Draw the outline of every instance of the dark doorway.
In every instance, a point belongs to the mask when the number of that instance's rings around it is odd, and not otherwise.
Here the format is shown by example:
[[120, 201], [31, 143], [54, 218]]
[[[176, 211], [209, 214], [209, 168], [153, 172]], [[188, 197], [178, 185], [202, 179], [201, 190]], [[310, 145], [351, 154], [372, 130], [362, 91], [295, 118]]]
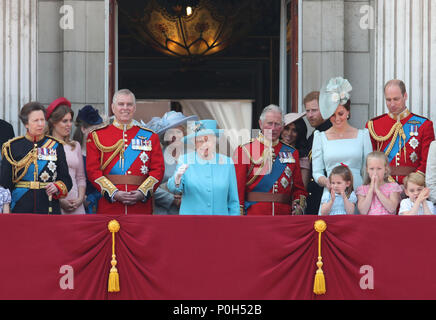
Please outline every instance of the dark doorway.
[[[141, 14], [141, 10], [148, 1], [140, 0], [123, 0], [118, 2], [119, 9], [118, 20], [118, 88], [130, 88], [139, 99], [166, 99], [170, 100], [187, 99], [235, 99], [254, 100], [252, 124], [257, 126], [257, 120], [263, 107], [269, 104], [279, 104], [280, 12], [280, 0], [261, 1], [249, 0], [253, 5], [260, 6], [261, 15], [252, 25], [249, 32], [243, 37], [222, 51], [212, 55], [189, 60], [176, 57], [172, 57], [158, 51], [145, 41], [140, 41], [137, 34], [132, 33], [128, 16], [122, 13], [134, 10]], [[221, 0], [216, 2], [225, 5], [226, 0]], [[229, 4], [235, 0], [227, 0]]]

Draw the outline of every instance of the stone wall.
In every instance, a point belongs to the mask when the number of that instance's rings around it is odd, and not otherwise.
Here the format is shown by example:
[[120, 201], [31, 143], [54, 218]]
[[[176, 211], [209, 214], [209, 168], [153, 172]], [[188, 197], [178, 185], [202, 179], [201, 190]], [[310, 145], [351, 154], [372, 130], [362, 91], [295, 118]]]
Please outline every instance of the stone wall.
[[104, 96], [105, 86], [105, 4], [104, 0], [73, 0], [69, 1], [55, 0], [38, 0], [38, 88], [37, 92], [38, 100], [46, 105], [58, 97], [63, 96], [71, 101], [75, 112], [86, 104], [91, 104], [95, 107], [99, 108], [101, 113], [105, 113], [104, 106], [105, 100]]
[[371, 52], [370, 29], [362, 29], [360, 24], [363, 15], [360, 11], [362, 6], [369, 5], [369, 1], [337, 0], [303, 0], [302, 18], [303, 36], [302, 77], [303, 97], [311, 91], [318, 90], [332, 77], [341, 76], [348, 78], [353, 87], [352, 98], [351, 124], [359, 128], [363, 127], [370, 114], [370, 105], [371, 79], [372, 75], [371, 68]]

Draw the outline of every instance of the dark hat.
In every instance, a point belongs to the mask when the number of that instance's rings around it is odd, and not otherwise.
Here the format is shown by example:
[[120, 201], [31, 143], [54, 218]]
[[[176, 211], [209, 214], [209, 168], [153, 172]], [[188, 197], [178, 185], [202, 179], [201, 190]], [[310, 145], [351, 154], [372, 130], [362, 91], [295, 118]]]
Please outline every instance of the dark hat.
[[65, 98], [64, 97], [60, 97], [55, 100], [47, 107], [46, 114], [46, 119], [48, 119], [56, 108], [61, 105], [65, 105], [71, 108], [71, 102]]
[[90, 105], [85, 105], [84, 107], [80, 109], [76, 118], [90, 125], [95, 125], [100, 124], [104, 121], [103, 120], [99, 114], [97, 109], [96, 109]]

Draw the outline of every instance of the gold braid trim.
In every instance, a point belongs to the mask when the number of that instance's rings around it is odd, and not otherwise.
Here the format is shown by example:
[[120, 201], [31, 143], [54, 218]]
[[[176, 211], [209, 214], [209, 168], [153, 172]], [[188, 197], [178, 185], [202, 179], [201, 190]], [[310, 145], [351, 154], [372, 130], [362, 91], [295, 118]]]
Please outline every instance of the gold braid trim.
[[[119, 152], [120, 154], [120, 158], [124, 159], [124, 149], [123, 147], [124, 143], [123, 139], [118, 140], [113, 146], [106, 146], [102, 145], [98, 138], [96, 131], [93, 131], [92, 134], [96, 147], [101, 151], [101, 160], [100, 162], [101, 170], [104, 170]], [[107, 152], [113, 152], [109, 158], [108, 158], [104, 164], [103, 163], [103, 154]]]
[[381, 152], [381, 149], [382, 143], [388, 140], [392, 137], [391, 141], [385, 153], [387, 155], [389, 155], [394, 145], [398, 135], [400, 135], [399, 144], [399, 150], [401, 150], [401, 146], [402, 146], [401, 140], [405, 141], [404, 142], [403, 147], [404, 145], [404, 155], [406, 158], [406, 151], [405, 147], [406, 141], [406, 136], [403, 129], [401, 122], [398, 122], [393, 125], [391, 129], [387, 135], [385, 136], [378, 136], [375, 132], [372, 120], [368, 122], [368, 129], [372, 138], [377, 141], [377, 150]]
[[[11, 164], [12, 168], [12, 181], [14, 184], [21, 180], [28, 171], [29, 167], [32, 163], [36, 163], [37, 157], [37, 148], [34, 147], [25, 157], [18, 161], [15, 160], [12, 155], [10, 146], [11, 142], [22, 137], [18, 137], [15, 139], [10, 140], [3, 145], [2, 152], [3, 157]], [[18, 176], [18, 172], [23, 169], [24, 169], [22, 173]]]
[[249, 186], [254, 183], [257, 178], [259, 177], [261, 172], [265, 165], [266, 160], [270, 157], [272, 158], [273, 156], [272, 152], [272, 148], [266, 146], [262, 154], [257, 161], [253, 159], [253, 158], [249, 152], [245, 147], [246, 146], [242, 146], [242, 149], [246, 154], [250, 160], [250, 161], [253, 165], [250, 168], [247, 174], [247, 175], [251, 174], [252, 170], [253, 170], [255, 165], [259, 165], [260, 163], [260, 166], [256, 171], [253, 176], [246, 184], [246, 186]]
[[154, 195], [153, 194], [153, 189], [157, 182], [158, 183], [160, 181], [152, 176], [149, 176], [138, 188], [138, 190], [142, 192], [145, 197], [147, 196], [148, 192], [150, 192], [150, 196]]
[[116, 191], [118, 190], [114, 184], [105, 176], [102, 176], [95, 180], [95, 181], [101, 188], [101, 192], [102, 196], [106, 191], [111, 199], [115, 192]]
[[57, 199], [66, 197], [68, 193], [68, 190], [64, 182], [60, 180], [59, 180], [55, 182], [55, 184], [60, 190], [59, 195], [56, 197]]

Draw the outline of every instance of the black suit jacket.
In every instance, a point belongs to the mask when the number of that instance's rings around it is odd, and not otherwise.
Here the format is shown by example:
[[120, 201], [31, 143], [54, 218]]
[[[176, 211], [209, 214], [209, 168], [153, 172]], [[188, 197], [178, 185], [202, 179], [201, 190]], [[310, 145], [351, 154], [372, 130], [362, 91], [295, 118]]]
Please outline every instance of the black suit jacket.
[[[310, 173], [311, 177], [307, 186], [308, 195], [307, 202], [307, 206], [305, 214], [316, 215], [318, 214], [321, 199], [323, 191], [323, 187], [320, 187], [314, 180], [312, 176], [312, 171]], [[324, 123], [314, 129], [321, 132], [329, 129], [332, 125], [330, 120], [326, 120]], [[313, 145], [314, 132], [309, 136], [308, 140], [311, 150]], [[311, 162], [311, 151], [310, 154], [310, 163]], [[312, 162], [310, 167], [312, 168]]]
[[1, 119], [0, 120], [0, 147], [2, 147], [4, 143], [5, 142], [15, 137], [14, 130], [11, 124]]

